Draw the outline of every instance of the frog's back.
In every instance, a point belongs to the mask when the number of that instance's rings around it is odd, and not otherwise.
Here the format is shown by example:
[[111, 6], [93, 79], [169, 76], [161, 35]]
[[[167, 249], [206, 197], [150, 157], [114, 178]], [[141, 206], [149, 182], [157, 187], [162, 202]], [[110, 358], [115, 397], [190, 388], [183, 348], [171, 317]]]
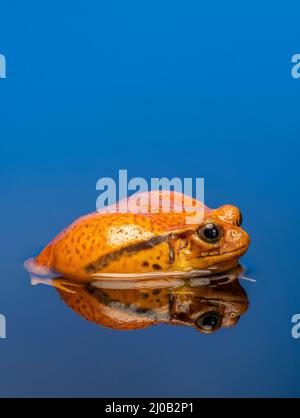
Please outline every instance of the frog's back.
[[[169, 255], [164, 261], [163, 255], [167, 254], [168, 238], [171, 234], [177, 234], [191, 229], [192, 225], [186, 222], [187, 216], [195, 214], [190, 210], [195, 207], [207, 210], [202, 203], [178, 193], [156, 191], [137, 195], [139, 201], [122, 200], [115, 206], [111, 206], [101, 211], [81, 217], [68, 227], [47, 246], [36, 259], [37, 263], [45, 265], [64, 274], [79, 277], [95, 273], [100, 270], [104, 272], [110, 271], [117, 272], [140, 272], [150, 265], [156, 269], [168, 268], [170, 263]], [[148, 260], [150, 253], [147, 254], [147, 259], [139, 252], [152, 248], [150, 260]], [[140, 213], [136, 213], [138, 208]]]

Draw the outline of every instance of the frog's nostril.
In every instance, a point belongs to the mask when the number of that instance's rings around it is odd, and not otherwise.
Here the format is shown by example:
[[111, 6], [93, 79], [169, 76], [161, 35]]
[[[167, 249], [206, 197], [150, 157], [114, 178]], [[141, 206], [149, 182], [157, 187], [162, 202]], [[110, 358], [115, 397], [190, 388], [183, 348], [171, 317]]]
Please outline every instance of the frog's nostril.
[[241, 211], [239, 211], [239, 217], [237, 221], [236, 222], [237, 226], [241, 226], [243, 221], [243, 219]]

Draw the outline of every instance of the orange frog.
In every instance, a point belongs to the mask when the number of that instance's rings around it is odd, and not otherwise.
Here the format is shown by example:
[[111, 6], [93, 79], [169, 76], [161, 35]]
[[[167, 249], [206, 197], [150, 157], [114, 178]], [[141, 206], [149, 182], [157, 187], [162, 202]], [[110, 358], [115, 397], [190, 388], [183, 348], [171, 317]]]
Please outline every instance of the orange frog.
[[80, 283], [62, 278], [53, 280], [53, 284], [56, 288], [62, 299], [69, 307], [82, 317], [98, 325], [119, 330], [133, 330], [146, 328], [153, 325], [164, 324], [194, 327], [198, 331], [205, 333], [212, 333], [222, 327], [226, 328], [235, 326], [240, 318], [248, 309], [248, 300], [247, 295], [237, 279], [238, 272], [229, 274], [228, 280], [216, 275], [209, 285], [203, 285], [203, 279], [161, 279], [142, 281], [127, 282], [126, 286], [122, 286], [123, 282], [116, 283], [115, 281], [107, 282], [98, 281], [91, 283]]
[[[247, 250], [249, 243], [249, 235], [240, 227], [242, 220], [239, 209], [231, 205], [226, 205], [214, 210], [208, 208], [199, 201], [175, 192], [155, 191], [138, 195], [140, 214], [128, 207], [121, 214], [124, 201], [119, 202], [116, 206], [81, 217], [73, 223], [52, 240], [35, 259], [36, 266], [45, 266], [65, 277], [79, 281], [89, 281], [95, 277], [102, 277], [108, 274], [142, 274], [179, 272], [183, 274], [203, 270], [205, 274], [226, 271], [238, 265], [238, 260]], [[203, 213], [202, 219], [195, 221], [196, 208]], [[164, 211], [168, 202], [170, 203], [168, 212]], [[184, 209], [180, 209], [184, 199]]]

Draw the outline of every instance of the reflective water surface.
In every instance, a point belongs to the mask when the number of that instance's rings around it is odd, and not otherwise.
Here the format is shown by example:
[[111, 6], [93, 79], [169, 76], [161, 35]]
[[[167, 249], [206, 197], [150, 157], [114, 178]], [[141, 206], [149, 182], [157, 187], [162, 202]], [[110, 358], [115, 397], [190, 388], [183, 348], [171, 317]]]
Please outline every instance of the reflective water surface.
[[247, 311], [248, 305], [247, 295], [238, 279], [239, 272], [243, 269], [238, 268], [234, 271], [218, 276], [212, 276], [208, 278], [196, 277], [185, 279], [176, 279], [169, 277], [157, 277], [153, 279], [140, 280], [120, 279], [118, 281], [110, 279], [87, 283], [80, 283], [63, 278], [57, 278], [45, 281], [32, 278], [32, 284], [43, 283], [52, 285], [57, 291], [64, 302], [80, 316], [98, 325], [119, 330], [133, 330], [142, 329], [157, 324], [163, 324], [189, 326], [203, 333], [212, 333], [223, 327], [232, 327], [236, 325], [242, 315]]
[[[0, 52], [7, 57], [7, 79], [0, 79], [0, 146], [1, 234], [0, 314], [6, 317], [6, 339], [0, 338], [0, 396], [172, 396], [300, 396], [300, 340], [292, 337], [293, 316], [300, 313], [299, 233], [300, 217], [299, 173], [300, 137], [299, 110], [300, 80], [292, 77], [292, 56], [300, 52], [299, 0], [288, 2], [252, 0], [250, 8], [243, 2], [159, 1], [50, 1], [1, 1]], [[85, 320], [84, 314], [93, 314], [88, 304], [83, 305], [87, 289], [80, 289], [80, 316], [61, 301], [60, 296], [75, 307], [74, 294], [66, 291], [66, 287], [32, 286], [23, 261], [39, 253], [54, 236], [78, 217], [94, 211], [99, 193], [95, 186], [100, 177], [118, 178], [118, 169], [128, 169], [128, 178], [141, 177], [149, 181], [154, 177], [205, 178], [205, 202], [210, 209], [232, 203], [242, 211], [244, 228], [249, 234], [252, 243], [240, 262], [247, 267], [246, 276], [255, 279], [255, 283], [244, 280], [215, 288], [193, 286], [189, 283], [160, 292], [171, 295], [158, 307], [156, 294], [142, 300], [140, 290], [95, 289], [87, 295], [96, 313], [101, 307], [110, 326], [117, 311], [118, 317], [149, 321], [149, 310], [170, 318], [190, 323], [209, 310], [217, 311], [223, 318], [225, 311], [236, 308], [241, 316], [237, 324], [205, 335], [192, 326], [170, 325], [168, 321], [154, 326], [124, 332]], [[247, 310], [245, 295], [240, 286], [244, 288], [250, 302]], [[207, 322], [220, 324], [219, 317]], [[138, 305], [147, 312], [136, 312]]]

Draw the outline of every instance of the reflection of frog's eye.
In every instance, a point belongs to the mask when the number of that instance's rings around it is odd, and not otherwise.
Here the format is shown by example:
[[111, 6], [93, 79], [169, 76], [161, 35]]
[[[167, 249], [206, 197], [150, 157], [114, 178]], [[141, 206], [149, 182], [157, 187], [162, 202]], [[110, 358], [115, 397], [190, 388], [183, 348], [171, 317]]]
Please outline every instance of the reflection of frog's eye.
[[236, 226], [241, 226], [243, 219], [242, 214], [243, 213], [239, 212], [239, 218], [236, 223], [238, 225]]
[[216, 330], [221, 327], [222, 321], [222, 317], [219, 313], [215, 311], [205, 313], [198, 318], [197, 319], [195, 323], [198, 328], [204, 333], [208, 333], [212, 332]]
[[199, 228], [197, 232], [200, 239], [210, 243], [216, 243], [221, 237], [221, 230], [219, 226], [215, 224], [209, 223]]

